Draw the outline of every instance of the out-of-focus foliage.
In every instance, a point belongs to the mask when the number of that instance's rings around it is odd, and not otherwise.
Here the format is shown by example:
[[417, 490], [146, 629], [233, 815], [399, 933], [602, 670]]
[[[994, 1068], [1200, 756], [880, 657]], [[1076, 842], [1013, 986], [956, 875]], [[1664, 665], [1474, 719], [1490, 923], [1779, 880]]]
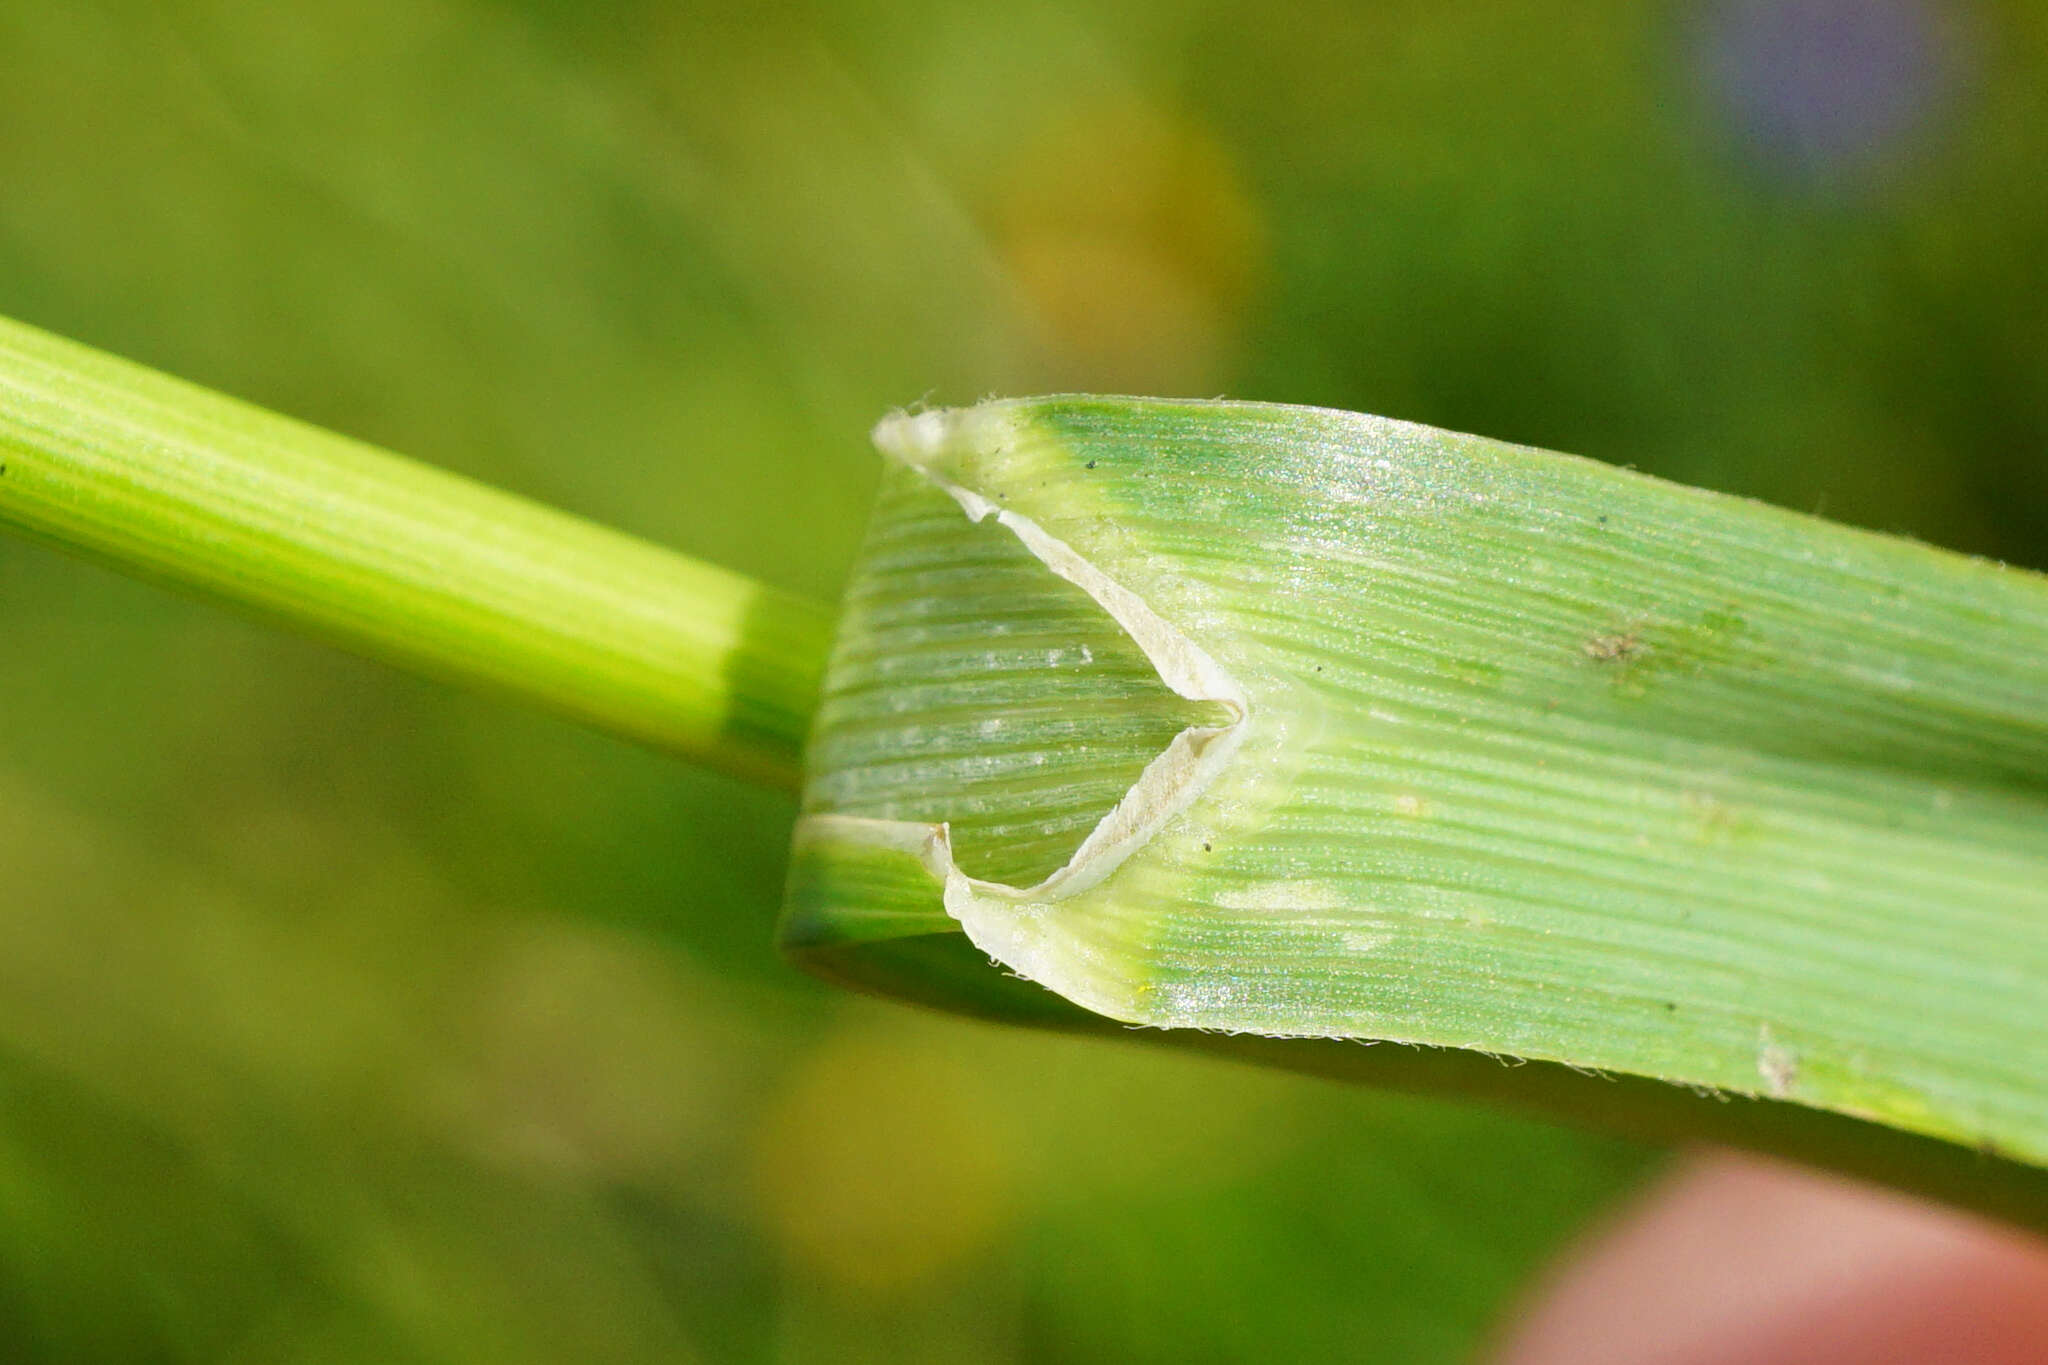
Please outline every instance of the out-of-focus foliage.
[[[1881, 0], [1642, 4], [1002, 6], [347, 0], [325, 5], [0, 2], [0, 311], [594, 516], [798, 590], [829, 596], [851, 554], [876, 467], [861, 434], [891, 404], [1076, 386], [1333, 403], [1577, 451], [2029, 563], [2048, 551], [2048, 24], [2037, 5]], [[1642, 1153], [1496, 1116], [889, 1010], [795, 980], [769, 953], [788, 804], [493, 702], [450, 693], [16, 542], [0, 546], [0, 1354], [10, 1359], [1456, 1360], [1535, 1263], [1642, 1164]]]

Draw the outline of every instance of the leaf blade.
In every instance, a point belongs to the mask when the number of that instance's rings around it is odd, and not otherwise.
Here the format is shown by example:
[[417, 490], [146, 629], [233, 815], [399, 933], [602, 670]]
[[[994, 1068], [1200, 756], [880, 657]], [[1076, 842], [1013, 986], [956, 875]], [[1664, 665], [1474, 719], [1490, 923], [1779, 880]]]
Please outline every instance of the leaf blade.
[[[2043, 1165], [2048, 1146], [2048, 587], [2036, 576], [1566, 457], [1347, 414], [1249, 404], [1062, 398], [988, 405], [883, 431], [884, 449], [935, 483], [1037, 529], [1207, 653], [1248, 698], [1237, 752], [1117, 867], [1076, 890], [976, 884], [933, 855], [927, 887], [997, 961], [1108, 1017], [1164, 1029], [1402, 1041], [1475, 1050], [1779, 1099]], [[946, 795], [925, 788], [902, 806], [849, 812], [942, 825]], [[859, 666], [832, 665], [818, 731], [829, 759], [833, 698]], [[842, 815], [814, 771], [807, 821]], [[870, 562], [892, 535], [886, 513], [870, 542]], [[1029, 724], [1005, 737], [1011, 753], [1033, 745]]]

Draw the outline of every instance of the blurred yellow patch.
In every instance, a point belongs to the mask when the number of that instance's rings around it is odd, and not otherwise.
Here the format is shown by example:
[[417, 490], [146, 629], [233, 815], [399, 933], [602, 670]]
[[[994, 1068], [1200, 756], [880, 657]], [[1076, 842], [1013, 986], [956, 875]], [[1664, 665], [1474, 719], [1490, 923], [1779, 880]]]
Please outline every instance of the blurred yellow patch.
[[796, 1265], [839, 1287], [871, 1294], [906, 1290], [983, 1250], [1011, 1219], [1016, 1195], [1014, 1140], [977, 1074], [906, 1033], [868, 1029], [833, 1036], [793, 1072], [765, 1114], [755, 1152], [757, 1189], [766, 1227]]
[[1199, 124], [1121, 98], [1075, 109], [1020, 144], [994, 187], [989, 229], [1000, 257], [1041, 334], [1049, 380], [1058, 387], [1126, 392], [1206, 392], [1228, 375], [1242, 316], [1260, 271], [1264, 235], [1253, 203], [1227, 149]]

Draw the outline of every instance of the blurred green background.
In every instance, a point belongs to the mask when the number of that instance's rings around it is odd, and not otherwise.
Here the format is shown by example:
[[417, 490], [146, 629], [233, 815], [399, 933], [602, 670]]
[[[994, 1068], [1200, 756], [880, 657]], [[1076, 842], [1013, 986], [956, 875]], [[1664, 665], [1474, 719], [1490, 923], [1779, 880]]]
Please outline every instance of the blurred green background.
[[[324, 5], [0, 0], [0, 311], [828, 599], [852, 556], [876, 466], [862, 434], [891, 405], [1068, 388], [1243, 396], [1360, 408], [1577, 452], [2034, 565], [2048, 563], [2048, 20], [2039, 4], [1786, 0], [1773, 4], [1514, 3], [1026, 5], [333, 0]], [[1107, 1044], [1040, 1038], [843, 998], [784, 969], [768, 948], [791, 804], [504, 704], [449, 692], [11, 539], [0, 544], [0, 1359], [55, 1360], [1450, 1361], [1468, 1358], [1545, 1257], [1656, 1163], [1654, 1154], [1509, 1118]]]

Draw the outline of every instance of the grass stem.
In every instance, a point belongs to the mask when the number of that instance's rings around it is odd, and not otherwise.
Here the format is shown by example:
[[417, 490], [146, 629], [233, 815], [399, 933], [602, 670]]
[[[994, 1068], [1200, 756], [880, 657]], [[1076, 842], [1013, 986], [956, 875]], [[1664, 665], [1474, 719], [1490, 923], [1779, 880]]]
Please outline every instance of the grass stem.
[[724, 569], [192, 385], [11, 321], [0, 320], [0, 523], [152, 578], [227, 600], [356, 650], [432, 675], [525, 699], [599, 728], [759, 783], [793, 790], [832, 624], [829, 611]]

